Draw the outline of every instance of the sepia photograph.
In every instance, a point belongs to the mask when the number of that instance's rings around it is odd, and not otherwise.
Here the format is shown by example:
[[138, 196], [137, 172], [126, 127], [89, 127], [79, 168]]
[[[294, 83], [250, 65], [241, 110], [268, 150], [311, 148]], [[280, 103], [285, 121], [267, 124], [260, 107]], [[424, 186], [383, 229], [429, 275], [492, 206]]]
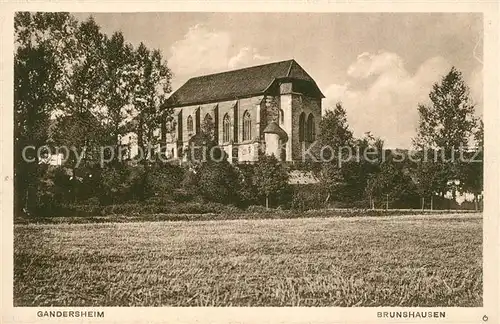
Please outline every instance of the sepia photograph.
[[[99, 318], [103, 307], [397, 307], [399, 312], [380, 312], [371, 319], [444, 319], [447, 307], [482, 308], [484, 304], [483, 212], [485, 208], [483, 63], [484, 17], [482, 12], [83, 12], [17, 10], [13, 15], [13, 178], [13, 247], [12, 302], [15, 307], [36, 307], [39, 317]], [[50, 314], [55, 306], [66, 315]]]

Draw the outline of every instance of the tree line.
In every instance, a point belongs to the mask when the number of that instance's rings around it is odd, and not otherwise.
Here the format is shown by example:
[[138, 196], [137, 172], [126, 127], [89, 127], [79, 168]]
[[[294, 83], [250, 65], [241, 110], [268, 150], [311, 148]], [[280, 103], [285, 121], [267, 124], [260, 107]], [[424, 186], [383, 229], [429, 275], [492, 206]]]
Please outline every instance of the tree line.
[[[339, 166], [336, 159], [324, 163], [286, 165], [271, 157], [261, 156], [257, 165], [232, 165], [226, 160], [220, 163], [207, 162], [182, 166], [159, 162], [152, 163], [145, 159], [134, 165], [114, 158], [104, 167], [100, 165], [100, 148], [105, 146], [120, 150], [122, 136], [131, 132], [137, 134], [137, 143], [143, 153], [163, 141], [158, 132], [172, 113], [164, 104], [171, 90], [172, 74], [159, 49], [149, 49], [143, 42], [136, 47], [126, 41], [120, 31], [109, 36], [103, 33], [92, 17], [80, 22], [68, 13], [36, 13], [18, 12], [15, 17], [14, 97], [15, 203], [17, 214], [52, 214], [63, 207], [116, 205], [131, 202], [142, 204], [177, 204], [198, 201], [246, 207], [257, 204], [275, 207], [307, 209], [341, 203], [348, 207], [380, 207], [382, 201], [392, 207], [423, 206], [443, 197], [446, 192], [472, 192], [478, 200], [482, 191], [482, 161], [483, 131], [482, 122], [473, 116], [474, 108], [468, 94], [468, 89], [459, 71], [454, 69], [434, 86], [430, 94], [431, 105], [419, 105], [420, 123], [414, 145], [418, 155], [427, 151], [442, 152], [447, 158], [462, 144], [466, 146], [468, 155], [479, 153], [480, 164], [448, 160], [416, 163], [406, 159], [396, 163], [394, 151], [384, 150], [382, 140], [367, 133], [363, 138], [355, 138], [349, 127], [344, 107], [339, 103], [333, 110], [327, 111], [321, 122], [320, 143], [336, 149], [343, 147], [369, 148], [378, 154], [386, 154], [386, 158], [375, 162], [365, 159], [348, 161]], [[64, 167], [55, 168], [40, 162], [36, 150], [45, 147], [66, 146], [79, 153], [80, 161], [73, 155], [66, 156]], [[310, 170], [321, 180], [318, 184], [305, 188], [288, 184], [291, 169]], [[33, 147], [31, 151], [22, 151], [27, 147]], [[158, 151], [150, 154], [163, 154]]]
[[[346, 162], [340, 167], [338, 161], [344, 156], [336, 156], [331, 163], [324, 163], [320, 172], [323, 185], [327, 189], [328, 197], [332, 196], [342, 200], [365, 199], [369, 207], [374, 208], [376, 200], [378, 209], [390, 205], [400, 207], [443, 208], [443, 202], [449, 205], [456, 197], [457, 193], [471, 193], [474, 197], [475, 208], [478, 209], [483, 189], [483, 163], [484, 133], [482, 120], [474, 115], [475, 106], [469, 94], [469, 90], [460, 72], [454, 67], [443, 78], [434, 84], [429, 94], [429, 104], [418, 104], [419, 122], [416, 136], [413, 140], [413, 150], [384, 150], [383, 140], [368, 133], [361, 139], [355, 139], [347, 121], [346, 112], [341, 103], [337, 104], [334, 110], [328, 111], [321, 122], [320, 142], [324, 145], [329, 145], [339, 152], [346, 147], [355, 147], [362, 150], [369, 148], [379, 157]], [[451, 193], [452, 199], [445, 200], [446, 193]]]
[[[42, 147], [64, 146], [79, 153], [82, 158], [82, 167], [93, 166], [99, 157], [99, 148], [107, 145], [119, 149], [121, 136], [130, 132], [137, 133], [139, 147], [154, 146], [159, 140], [157, 130], [161, 128], [162, 117], [170, 112], [163, 106], [171, 88], [171, 73], [159, 49], [150, 49], [142, 43], [136, 47], [125, 41], [122, 32], [116, 32], [109, 36], [103, 33], [92, 17], [80, 23], [70, 13], [40, 13], [18, 12], [15, 16], [14, 96], [15, 184], [16, 206], [26, 209], [34, 209], [38, 202], [40, 181], [46, 168], [39, 163], [40, 157], [36, 152]], [[75, 168], [76, 158], [71, 155], [66, 157], [68, 168]], [[28, 151], [27, 147], [34, 148]], [[30, 163], [25, 160], [35, 161]]]

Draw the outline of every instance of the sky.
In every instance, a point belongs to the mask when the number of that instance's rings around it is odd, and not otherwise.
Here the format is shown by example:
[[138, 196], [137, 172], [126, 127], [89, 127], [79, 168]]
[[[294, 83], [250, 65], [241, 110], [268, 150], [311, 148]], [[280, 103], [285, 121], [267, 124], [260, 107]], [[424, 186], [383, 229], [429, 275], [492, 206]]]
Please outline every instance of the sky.
[[[346, 110], [349, 124], [355, 135], [360, 136], [369, 131], [374, 135], [383, 138], [386, 148], [410, 148], [418, 123], [417, 104], [428, 103], [428, 96], [433, 83], [437, 82], [454, 66], [461, 72], [470, 89], [477, 115], [482, 115], [482, 51], [483, 19], [481, 13], [252, 13], [163, 13], [96, 13], [92, 15], [107, 35], [121, 30], [126, 40], [137, 46], [141, 41], [150, 48], [159, 48], [173, 73], [172, 85], [175, 90], [191, 77], [293, 58], [312, 76], [326, 97], [323, 101], [323, 111], [334, 108], [336, 103], [340, 101]], [[81, 20], [86, 19], [90, 13], [77, 13], [76, 17]]]

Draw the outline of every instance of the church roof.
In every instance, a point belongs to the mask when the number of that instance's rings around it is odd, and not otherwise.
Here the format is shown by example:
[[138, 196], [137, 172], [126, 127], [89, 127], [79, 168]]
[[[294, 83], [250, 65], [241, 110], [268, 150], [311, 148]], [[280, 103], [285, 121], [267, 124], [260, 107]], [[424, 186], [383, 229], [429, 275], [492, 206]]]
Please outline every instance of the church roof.
[[314, 81], [307, 73], [294, 59], [261, 65], [191, 78], [168, 98], [167, 102], [167, 106], [174, 107], [201, 104], [213, 102], [238, 99], [263, 94], [273, 85], [276, 80], [283, 79], [290, 79], [301, 80], [309, 82], [316, 88], [320, 96], [324, 97]]

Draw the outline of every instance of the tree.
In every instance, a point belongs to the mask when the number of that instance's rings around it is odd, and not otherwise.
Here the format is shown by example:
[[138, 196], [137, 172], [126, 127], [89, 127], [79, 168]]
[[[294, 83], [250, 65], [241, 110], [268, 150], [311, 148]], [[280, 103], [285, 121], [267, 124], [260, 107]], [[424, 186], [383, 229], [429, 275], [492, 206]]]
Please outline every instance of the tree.
[[194, 164], [198, 164], [213, 160], [216, 161], [221, 161], [227, 158], [226, 154], [217, 144], [210, 135], [202, 131], [194, 135], [190, 138], [188, 142], [188, 146], [185, 153], [187, 157], [187, 160]]
[[470, 151], [465, 154], [465, 163], [462, 163], [462, 166], [460, 174], [461, 191], [473, 193], [474, 197], [475, 209], [479, 210], [479, 198], [482, 193], [483, 189], [484, 149], [484, 125], [482, 120], [479, 120], [478, 125], [474, 133], [475, 147]]
[[365, 193], [370, 201], [370, 207], [374, 208], [374, 199], [380, 191], [381, 183], [381, 179], [378, 174], [380, 171], [380, 166], [384, 160], [384, 153], [383, 142], [380, 138], [373, 136], [370, 132], [366, 132], [364, 137], [355, 140], [354, 151], [352, 158], [346, 165], [344, 176], [348, 185], [348, 195], [352, 198], [361, 199]]
[[171, 72], [164, 61], [159, 50], [150, 51], [142, 42], [134, 53], [134, 64], [135, 70], [133, 76], [133, 91], [131, 94], [131, 102], [133, 105], [133, 112], [135, 124], [134, 130], [137, 134], [138, 138], [138, 144], [141, 150], [146, 153], [146, 147], [152, 147], [158, 143], [158, 135], [156, 132], [162, 127], [162, 121], [166, 120], [172, 113], [171, 109], [166, 108], [165, 104], [167, 95], [171, 90]]
[[376, 179], [375, 175], [379, 170], [380, 164], [383, 159], [383, 141], [379, 138], [375, 137], [368, 131], [363, 138], [350, 140], [350, 146], [343, 146], [341, 160], [337, 157], [334, 163], [330, 162], [323, 164], [322, 182], [329, 191], [329, 195], [334, 195], [337, 200], [341, 200], [353, 202], [363, 200], [367, 197], [370, 201], [370, 208], [375, 194], [376, 183], [374, 182]]
[[374, 197], [378, 188], [378, 182], [377, 184], [378, 179], [376, 179], [376, 175], [370, 174], [366, 182], [365, 191], [369, 199], [370, 209], [375, 209]]
[[338, 165], [334, 163], [323, 163], [322, 169], [320, 175], [320, 180], [323, 186], [327, 190], [328, 194], [324, 202], [327, 203], [332, 195], [338, 198], [338, 197], [342, 196], [345, 191], [346, 187], [346, 180], [344, 176], [343, 169]]
[[321, 131], [318, 137], [321, 145], [330, 145], [336, 153], [343, 147], [351, 146], [353, 138], [353, 134], [348, 125], [346, 112], [341, 103], [339, 101], [336, 105], [334, 110], [327, 110], [320, 122], [320, 127]]
[[201, 132], [205, 134], [210, 141], [215, 141], [215, 124], [211, 116], [210, 115], [206, 115], [210, 117], [207, 118], [206, 116], [203, 120], [200, 129]]
[[[106, 38], [101, 32], [93, 17], [91, 17], [77, 26], [74, 35], [75, 39], [74, 58], [68, 71], [68, 89], [58, 122], [56, 126], [56, 136], [55, 141], [60, 145], [64, 145], [68, 147], [74, 147], [83, 157], [83, 166], [86, 161], [97, 162], [100, 146], [104, 145], [103, 140], [105, 133], [97, 116], [101, 113], [107, 96], [104, 85], [106, 80], [104, 55]], [[75, 161], [67, 161], [73, 168]]]
[[[61, 148], [65, 148], [55, 152], [64, 154], [64, 167], [71, 169], [71, 183], [73, 187], [73, 193], [80, 184], [77, 180], [78, 169], [92, 168], [98, 164], [98, 159], [99, 139], [104, 136], [104, 130], [98, 119], [89, 111], [83, 111], [81, 112], [76, 112], [70, 115], [59, 116], [51, 129], [51, 138], [56, 147]], [[75, 195], [72, 199], [78, 199]]]
[[[23, 208], [31, 212], [37, 204], [38, 187], [49, 188], [44, 178], [47, 173], [40, 164], [43, 160], [35, 153], [45, 146], [63, 146], [78, 153], [83, 158], [81, 166], [93, 167], [103, 146], [111, 145], [116, 149], [113, 153], [116, 158], [122, 135], [134, 130], [141, 134], [139, 139], [142, 146], [158, 144], [157, 139], [162, 121], [172, 113], [165, 105], [165, 97], [171, 90], [170, 84], [171, 74], [159, 50], [149, 50], [142, 44], [136, 52], [125, 40], [122, 34], [118, 32], [109, 37], [104, 35], [92, 17], [79, 24], [69, 13], [35, 13], [21, 12], [15, 14], [15, 59], [14, 66], [15, 86], [14, 90], [15, 124], [15, 172], [16, 212]], [[128, 177], [128, 171], [115, 165], [116, 170], [104, 170], [105, 187], [117, 189], [114, 183], [124, 182], [119, 178]], [[65, 157], [67, 165], [73, 169], [73, 179], [77, 178], [76, 174], [87, 171], [77, 169], [77, 160], [74, 154]], [[141, 172], [142, 182], [133, 181], [135, 190], [146, 187], [147, 172]], [[136, 115], [140, 116], [140, 123], [131, 123]], [[23, 157], [24, 148], [30, 148], [27, 155]], [[135, 124], [141, 129], [132, 129]], [[116, 172], [120, 177], [112, 177]]]
[[374, 172], [368, 175], [367, 188], [367, 193], [371, 201], [372, 208], [374, 208], [374, 198], [380, 202], [384, 202], [386, 209], [390, 206], [396, 207], [401, 206], [401, 207], [416, 206], [414, 202], [418, 201], [418, 196], [416, 191], [416, 187], [410, 175], [407, 163], [400, 161], [395, 161], [394, 155], [392, 151], [384, 151], [385, 158]]
[[192, 167], [190, 168], [184, 172], [184, 176], [181, 183], [181, 186], [184, 191], [190, 195], [194, 195], [198, 194], [199, 190], [199, 172], [196, 167]]
[[254, 185], [253, 181], [254, 169], [254, 165], [248, 164], [240, 164], [235, 167], [238, 177], [238, 200], [241, 206], [248, 206], [257, 203], [258, 192]]
[[[353, 144], [353, 134], [348, 125], [346, 112], [341, 103], [339, 101], [334, 110], [328, 110], [321, 120], [320, 125], [319, 143], [323, 148], [329, 146], [331, 150], [325, 149], [326, 154], [333, 154], [333, 157], [325, 155], [325, 159], [331, 159], [331, 161], [322, 163], [322, 169], [320, 178], [323, 185], [328, 191], [327, 202], [331, 195], [340, 196], [346, 188], [346, 180], [343, 171], [339, 162], [339, 154], [345, 155], [349, 152]], [[341, 156], [343, 161], [345, 156]]]
[[[14, 138], [16, 211], [19, 212], [23, 208], [29, 213], [33, 212], [36, 204], [37, 186], [39, 182], [39, 156], [35, 153], [41, 147], [47, 144], [49, 137], [48, 131], [51, 117], [62, 104], [67, 85], [66, 68], [71, 59], [71, 49], [74, 44], [72, 34], [76, 21], [67, 13], [38, 13], [18, 12], [14, 17], [15, 39], [14, 72]], [[30, 147], [34, 149], [28, 152], [29, 156], [22, 157], [23, 150]], [[33, 159], [31, 163], [27, 161]]]
[[[102, 118], [107, 129], [107, 142], [115, 148], [114, 156], [116, 157], [120, 143], [121, 136], [130, 131], [131, 109], [131, 93], [133, 89], [134, 68], [133, 49], [131, 45], [125, 42], [122, 32], [115, 32], [110, 38], [106, 40], [104, 60], [105, 60], [105, 66], [104, 70], [105, 74], [104, 90], [107, 94], [105, 101], [105, 106], [101, 114]], [[116, 163], [116, 159], [112, 160]]]
[[157, 196], [165, 198], [166, 197], [171, 197], [174, 191], [180, 187], [184, 177], [184, 170], [178, 165], [166, 163], [155, 163], [150, 167], [149, 171], [145, 176], [145, 195], [148, 197]]
[[237, 173], [233, 166], [227, 160], [221, 161], [223, 162], [209, 161], [203, 163], [199, 171], [199, 176], [198, 180], [199, 192], [204, 199], [215, 202], [229, 204], [227, 203], [238, 204], [238, 190], [239, 178]]
[[[130, 123], [124, 127], [124, 128], [137, 134], [137, 142], [142, 160], [140, 161], [145, 167], [143, 182], [144, 195], [148, 195], [148, 189], [151, 177], [149, 164], [154, 156], [158, 157], [165, 152], [154, 149], [160, 142], [160, 131], [164, 122], [171, 114], [172, 110], [164, 107], [166, 96], [171, 90], [170, 82], [171, 76], [171, 72], [163, 61], [161, 53], [157, 50], [150, 51], [142, 42], [139, 46], [136, 50], [131, 49], [130, 58], [131, 69], [124, 79], [126, 84], [125, 89], [128, 89], [129, 103], [129, 107], [126, 111], [129, 115]], [[119, 111], [118, 107], [114, 107], [115, 115]], [[115, 124], [115, 128], [118, 130], [120, 126]]]
[[102, 194], [99, 198], [106, 203], [117, 204], [115, 203], [126, 202], [132, 200], [139, 200], [143, 198], [142, 183], [144, 176], [144, 168], [141, 166], [130, 166], [117, 164], [115, 165], [109, 165], [102, 169], [100, 182], [101, 184]]
[[414, 144], [418, 147], [427, 147], [446, 150], [457, 149], [462, 145], [466, 145], [468, 142], [476, 123], [474, 116], [474, 106], [469, 95], [469, 89], [464, 81], [461, 73], [453, 66], [451, 70], [447, 75], [443, 77], [440, 83], [435, 83], [429, 95], [431, 101], [430, 105], [419, 104], [418, 111], [420, 117], [417, 136], [414, 140]]
[[[450, 181], [459, 178], [459, 162], [456, 155], [459, 149], [466, 148], [476, 125], [476, 120], [474, 116], [474, 106], [469, 95], [469, 90], [461, 73], [453, 66], [449, 73], [442, 78], [440, 83], [435, 83], [429, 95], [430, 105], [418, 104], [418, 110], [420, 118], [417, 137], [413, 139], [414, 146], [422, 152], [422, 157], [430, 152], [434, 156], [429, 162], [422, 161], [419, 167], [419, 175], [421, 191], [432, 194], [439, 193], [442, 197], [451, 188]], [[425, 163], [434, 165], [423, 165]], [[438, 157], [434, 158], [435, 153]]]
[[274, 155], [269, 156], [267, 155], [261, 155], [258, 162], [256, 163], [254, 172], [253, 181], [258, 193], [266, 199], [266, 208], [269, 208], [269, 198], [271, 198], [277, 202], [282, 200], [283, 196], [289, 193], [290, 187], [288, 183], [289, 175], [285, 168], [277, 159]]

